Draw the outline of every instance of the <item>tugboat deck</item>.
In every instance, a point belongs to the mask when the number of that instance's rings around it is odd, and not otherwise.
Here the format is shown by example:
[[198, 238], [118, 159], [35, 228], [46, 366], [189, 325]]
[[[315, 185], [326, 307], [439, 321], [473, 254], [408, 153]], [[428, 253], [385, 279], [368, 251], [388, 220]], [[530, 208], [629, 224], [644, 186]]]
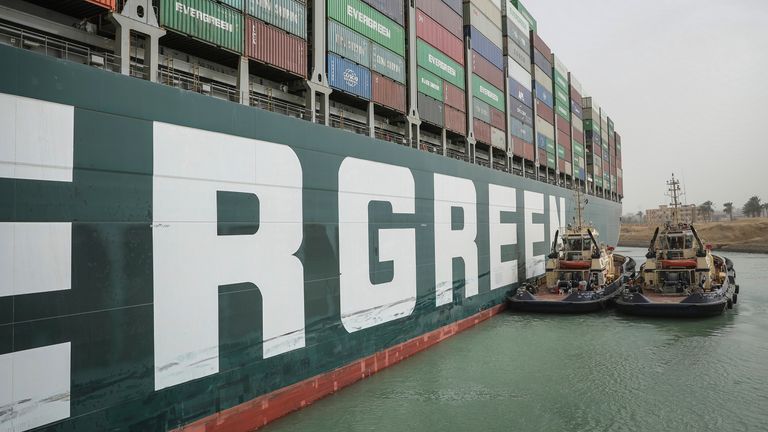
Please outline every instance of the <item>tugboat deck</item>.
[[682, 295], [679, 296], [675, 295], [663, 295], [656, 292], [652, 290], [643, 289], [641, 293], [651, 301], [655, 303], [665, 303], [674, 304], [679, 303], [687, 297]]

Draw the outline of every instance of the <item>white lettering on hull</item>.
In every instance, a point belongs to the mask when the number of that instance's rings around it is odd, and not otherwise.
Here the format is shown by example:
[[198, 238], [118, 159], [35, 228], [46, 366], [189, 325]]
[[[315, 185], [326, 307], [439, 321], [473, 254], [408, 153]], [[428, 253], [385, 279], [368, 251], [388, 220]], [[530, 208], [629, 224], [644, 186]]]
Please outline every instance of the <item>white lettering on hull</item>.
[[517, 266], [518, 260], [502, 261], [501, 250], [502, 246], [513, 245], [517, 243], [517, 223], [501, 223], [501, 213], [517, 213], [516, 194], [516, 189], [497, 185], [489, 184], [489, 218], [490, 270], [491, 290], [507, 286], [518, 282], [518, 273]]
[[[302, 175], [300, 163], [294, 152], [287, 146], [162, 123], [154, 123], [153, 227], [155, 386], [156, 391], [219, 372], [218, 287], [224, 285], [250, 283], [259, 288], [263, 301], [263, 357], [268, 358], [305, 346], [303, 265], [295, 255], [303, 239], [302, 210]], [[219, 236], [217, 230], [217, 191], [251, 194], [259, 199], [259, 225], [256, 234]]]
[[342, 323], [348, 332], [355, 332], [408, 316], [413, 312], [416, 302], [416, 234], [413, 228], [404, 229], [396, 228], [379, 230], [379, 261], [392, 261], [394, 276], [389, 282], [375, 284], [371, 281], [370, 272], [368, 208], [372, 202], [388, 202], [394, 214], [413, 214], [415, 210], [415, 183], [411, 170], [402, 167], [347, 157], [340, 166], [338, 175], [339, 219], [340, 306]]
[[[476, 194], [474, 184], [471, 180], [438, 174], [434, 174], [435, 255], [436, 293], [436, 306], [450, 304], [453, 300], [453, 258], [460, 258], [464, 261], [465, 297], [469, 298], [478, 294], [479, 279], [478, 258], [478, 251], [476, 243], [477, 225]], [[452, 216], [454, 207], [460, 209], [463, 214], [463, 225], [460, 229], [454, 230]]]
[[533, 224], [533, 214], [544, 215], [544, 195], [536, 192], [524, 191], [524, 212], [525, 234], [526, 279], [545, 274], [545, 259], [543, 254], [535, 255], [533, 249], [535, 243], [544, 242], [545, 238], [544, 233], [544, 223]]

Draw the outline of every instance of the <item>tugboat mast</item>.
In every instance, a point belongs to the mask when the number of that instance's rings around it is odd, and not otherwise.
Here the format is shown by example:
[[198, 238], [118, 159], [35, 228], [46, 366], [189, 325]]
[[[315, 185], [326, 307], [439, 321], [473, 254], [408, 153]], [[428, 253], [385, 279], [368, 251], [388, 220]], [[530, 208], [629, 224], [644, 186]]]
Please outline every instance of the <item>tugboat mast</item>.
[[669, 188], [667, 195], [673, 200], [670, 204], [672, 208], [672, 222], [677, 225], [681, 224], [680, 217], [680, 199], [681, 195], [680, 182], [675, 177], [672, 173], [672, 179], [666, 182]]
[[577, 230], [581, 230], [583, 226], [583, 210], [585, 205], [582, 201], [580, 191], [577, 187], [575, 190], [576, 198], [575, 196], [576, 206], [576, 215], [577, 213], [576, 228]]

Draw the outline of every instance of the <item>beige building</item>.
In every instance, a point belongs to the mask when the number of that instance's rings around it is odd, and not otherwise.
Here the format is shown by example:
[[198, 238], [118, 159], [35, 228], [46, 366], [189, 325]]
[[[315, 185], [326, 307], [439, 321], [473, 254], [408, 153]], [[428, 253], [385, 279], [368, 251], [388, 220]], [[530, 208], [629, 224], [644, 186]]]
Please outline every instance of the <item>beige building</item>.
[[[657, 209], [647, 209], [645, 215], [645, 221], [649, 224], [659, 225], [672, 220], [672, 208], [667, 205], [662, 205]], [[678, 210], [680, 214], [680, 221], [685, 222], [692, 223], [697, 221], [697, 206], [693, 204], [681, 206]]]

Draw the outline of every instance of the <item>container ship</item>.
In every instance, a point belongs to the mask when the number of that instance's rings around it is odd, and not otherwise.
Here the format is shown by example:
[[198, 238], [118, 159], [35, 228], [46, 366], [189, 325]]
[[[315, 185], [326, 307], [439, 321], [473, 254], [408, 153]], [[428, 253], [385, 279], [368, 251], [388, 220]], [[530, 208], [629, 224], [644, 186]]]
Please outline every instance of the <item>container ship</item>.
[[617, 243], [623, 193], [620, 137], [609, 117], [538, 33], [536, 21], [520, 1], [461, 0], [153, 0], [4, 0], [0, 10], [0, 431], [58, 430], [65, 431], [252, 430], [391, 365], [501, 311], [506, 292], [542, 273], [554, 233], [572, 219], [574, 188], [590, 196], [585, 220], [593, 223], [607, 244]]

